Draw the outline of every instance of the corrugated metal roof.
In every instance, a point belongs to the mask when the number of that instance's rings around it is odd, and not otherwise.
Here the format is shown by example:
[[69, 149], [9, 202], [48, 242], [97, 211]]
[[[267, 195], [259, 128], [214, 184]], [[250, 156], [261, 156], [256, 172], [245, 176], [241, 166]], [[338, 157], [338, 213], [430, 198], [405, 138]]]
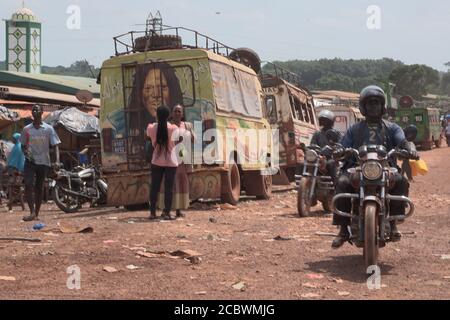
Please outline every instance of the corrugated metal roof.
[[[15, 98], [28, 101], [35, 103], [45, 101], [51, 103], [63, 105], [69, 104], [72, 105], [82, 105], [74, 95], [70, 95], [50, 92], [39, 90], [30, 89], [17, 87], [5, 86], [1, 87], [7, 89], [6, 94], [8, 97]], [[100, 99], [95, 98], [90, 102], [86, 105], [96, 107], [100, 107]]]
[[75, 95], [80, 90], [89, 90], [96, 98], [100, 98], [100, 86], [96, 83], [96, 79], [92, 78], [88, 78], [56, 75], [24, 73], [20, 72], [0, 71], [0, 85], [5, 85], [22, 87], [31, 88], [39, 90], [45, 90], [58, 93]]
[[8, 100], [0, 99], [0, 105], [31, 105], [35, 104], [33, 102], [21, 101]]

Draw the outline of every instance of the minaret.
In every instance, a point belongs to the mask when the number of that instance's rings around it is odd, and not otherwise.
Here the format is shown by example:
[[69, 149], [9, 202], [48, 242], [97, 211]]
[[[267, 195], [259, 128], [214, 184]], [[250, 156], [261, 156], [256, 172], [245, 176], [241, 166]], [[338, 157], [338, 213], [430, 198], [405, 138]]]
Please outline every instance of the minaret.
[[11, 20], [6, 20], [6, 62], [8, 71], [39, 73], [41, 72], [41, 24], [31, 10], [24, 6], [12, 15]]

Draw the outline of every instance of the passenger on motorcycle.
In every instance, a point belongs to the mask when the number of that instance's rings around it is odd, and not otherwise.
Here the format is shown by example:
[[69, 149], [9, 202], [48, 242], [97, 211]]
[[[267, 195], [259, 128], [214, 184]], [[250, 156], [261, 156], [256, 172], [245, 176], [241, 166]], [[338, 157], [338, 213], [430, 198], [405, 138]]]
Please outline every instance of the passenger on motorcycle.
[[[335, 137], [333, 139], [337, 141], [330, 141], [330, 135], [327, 135], [327, 132], [333, 129], [336, 117], [335, 117], [334, 113], [328, 110], [324, 110], [319, 113], [319, 124], [322, 128], [314, 134], [311, 141], [311, 145], [316, 145], [322, 148], [329, 146], [341, 140], [341, 134], [337, 131], [333, 132]], [[327, 172], [332, 179], [336, 182], [336, 178], [337, 174], [336, 164], [334, 159], [327, 159], [326, 166]]]
[[[369, 86], [362, 90], [360, 97], [359, 107], [365, 120], [355, 124], [348, 130], [342, 141], [343, 148], [352, 148], [357, 149], [364, 145], [384, 145], [388, 152], [393, 149], [398, 148], [406, 150], [410, 153], [412, 157], [417, 157], [417, 152], [411, 149], [403, 131], [397, 124], [384, 120], [383, 117], [387, 112], [386, 101], [386, 96], [383, 90], [376, 86]], [[350, 219], [334, 214], [333, 221], [333, 225], [340, 225], [340, 231], [337, 237], [333, 240], [332, 247], [337, 248], [341, 247], [350, 237], [348, 227], [350, 223]], [[355, 189], [352, 185], [346, 170], [357, 165], [356, 161], [350, 160], [344, 165], [345, 173], [339, 177], [336, 187], [336, 194], [347, 193], [354, 193]], [[394, 179], [395, 183], [388, 193], [392, 195], [403, 195], [407, 196], [409, 192], [409, 181], [398, 172]], [[392, 216], [405, 215], [405, 202], [393, 201], [392, 200], [390, 210]], [[351, 212], [351, 199], [341, 199], [336, 202], [336, 207], [340, 210], [346, 212]], [[399, 241], [401, 237], [395, 222], [391, 222], [391, 236], [392, 241]], [[390, 166], [397, 167], [397, 163], [392, 163]], [[344, 149], [337, 153], [344, 153]]]

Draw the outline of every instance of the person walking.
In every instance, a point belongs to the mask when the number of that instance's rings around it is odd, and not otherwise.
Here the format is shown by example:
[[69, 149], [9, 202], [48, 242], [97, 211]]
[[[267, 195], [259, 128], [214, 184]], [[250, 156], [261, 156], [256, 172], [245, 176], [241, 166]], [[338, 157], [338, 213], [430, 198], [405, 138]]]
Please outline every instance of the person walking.
[[59, 164], [59, 148], [58, 146], [61, 142], [53, 127], [47, 124], [42, 122], [43, 108], [39, 105], [34, 105], [32, 109], [33, 122], [24, 128], [20, 139], [22, 150], [25, 156], [24, 170], [25, 190], [25, 195], [30, 211], [30, 215], [22, 219], [28, 221], [38, 220], [38, 218], [42, 202], [44, 187], [44, 182], [48, 171], [51, 166], [50, 153], [50, 147], [55, 147], [56, 163]]
[[175, 151], [174, 135], [178, 127], [168, 122], [170, 111], [168, 107], [164, 106], [157, 107], [157, 123], [148, 125], [147, 134], [151, 141], [153, 148], [151, 167], [151, 179], [150, 202], [150, 220], [156, 219], [156, 212], [158, 196], [164, 178], [164, 208], [162, 218], [166, 220], [172, 220], [170, 213], [172, 208], [173, 194], [173, 189], [176, 172], [178, 165], [178, 160]]

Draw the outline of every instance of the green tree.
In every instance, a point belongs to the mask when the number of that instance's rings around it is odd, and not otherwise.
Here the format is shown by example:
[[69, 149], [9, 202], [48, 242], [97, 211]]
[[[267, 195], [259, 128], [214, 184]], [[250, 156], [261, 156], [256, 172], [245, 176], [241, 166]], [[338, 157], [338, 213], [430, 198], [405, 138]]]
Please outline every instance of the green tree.
[[[345, 91], [359, 92], [368, 85], [380, 83], [376, 79], [388, 79], [392, 71], [396, 68], [405, 65], [400, 61], [386, 58], [375, 60], [366, 59], [356, 60], [352, 59], [346, 60], [336, 58], [334, 59], [322, 59], [310, 61], [300, 60], [294, 60], [283, 62], [275, 61], [276, 64], [290, 71], [298, 74], [301, 78], [303, 86], [313, 90], [326, 90], [337, 89]], [[265, 65], [262, 72], [269, 72], [274, 71], [270, 65]]]
[[400, 95], [409, 95], [416, 99], [420, 100], [425, 95], [428, 93], [430, 88], [439, 84], [439, 72], [436, 70], [425, 65], [416, 65], [401, 66], [393, 70], [389, 78], [389, 80], [396, 84], [396, 93]]
[[84, 60], [73, 62], [70, 67], [59, 66], [55, 67], [51, 67], [43, 66], [42, 69], [42, 73], [47, 74], [70, 76], [89, 77], [87, 78], [97, 77], [100, 71], [99, 69], [92, 65], [90, 65]]

